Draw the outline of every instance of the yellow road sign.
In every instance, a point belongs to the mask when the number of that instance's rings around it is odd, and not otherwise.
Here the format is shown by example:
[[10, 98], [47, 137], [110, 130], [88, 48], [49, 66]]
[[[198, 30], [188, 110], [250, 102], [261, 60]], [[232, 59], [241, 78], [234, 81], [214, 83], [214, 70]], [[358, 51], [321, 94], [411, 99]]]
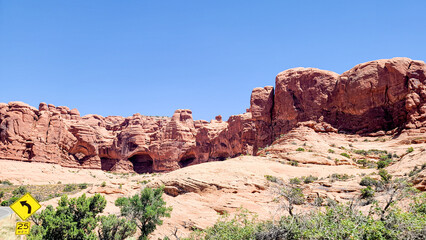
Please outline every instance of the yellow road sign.
[[41, 206], [36, 199], [33, 198], [30, 194], [31, 193], [27, 193], [19, 199], [17, 201], [10, 205], [10, 208], [23, 220], [25, 220], [36, 212]]
[[18, 235], [26, 235], [30, 233], [30, 222], [17, 222], [16, 225], [15, 234]]

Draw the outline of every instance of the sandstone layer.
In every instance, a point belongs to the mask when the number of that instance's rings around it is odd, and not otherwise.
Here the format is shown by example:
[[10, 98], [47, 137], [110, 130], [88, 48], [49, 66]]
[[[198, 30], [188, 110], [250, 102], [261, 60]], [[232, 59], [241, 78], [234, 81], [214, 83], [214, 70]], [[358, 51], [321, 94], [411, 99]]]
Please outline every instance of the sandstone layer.
[[140, 173], [159, 171], [168, 171], [203, 162], [219, 160], [246, 154], [255, 155], [259, 149], [269, 145], [276, 139], [301, 125], [309, 127], [318, 132], [338, 132], [375, 135], [398, 134], [403, 131], [426, 132], [426, 66], [424, 62], [403, 58], [394, 58], [363, 63], [340, 75], [336, 73], [312, 68], [295, 68], [279, 73], [276, 78], [276, 87], [254, 88], [250, 101], [250, 107], [246, 113], [232, 116], [226, 122], [219, 116], [209, 122], [202, 120], [193, 121], [191, 110], [176, 110], [172, 117], [152, 117], [136, 114], [130, 117], [87, 115], [82, 117], [76, 109], [41, 103], [38, 109], [21, 102], [0, 103], [0, 159], [8, 159], [32, 162], [57, 163], [62, 166], [100, 169], [108, 171], [134, 171]]

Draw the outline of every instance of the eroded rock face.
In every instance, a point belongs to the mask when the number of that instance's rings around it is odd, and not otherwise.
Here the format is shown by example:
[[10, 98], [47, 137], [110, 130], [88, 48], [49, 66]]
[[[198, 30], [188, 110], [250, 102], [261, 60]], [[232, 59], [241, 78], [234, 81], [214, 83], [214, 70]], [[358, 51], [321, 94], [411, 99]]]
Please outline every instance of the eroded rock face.
[[338, 74], [328, 71], [321, 70], [313, 68], [295, 68], [279, 73], [276, 78], [276, 87], [274, 100], [273, 119], [273, 125], [275, 133], [285, 133], [295, 127], [298, 122], [309, 121], [321, 121], [321, 117], [323, 112], [324, 106], [326, 106], [331, 96], [339, 76]]
[[381, 130], [388, 131], [398, 128], [399, 130], [407, 128], [420, 128], [425, 126], [425, 99], [425, 62], [416, 61], [406, 58], [392, 58], [394, 59], [379, 60], [360, 64], [339, 76], [335, 73], [311, 68], [307, 69], [301, 68], [291, 69], [278, 74], [276, 81], [275, 103], [273, 121], [275, 134], [286, 133], [299, 122], [312, 121], [320, 123], [325, 122], [342, 132], [357, 133], [368, 133]]
[[341, 75], [332, 72], [311, 68], [295, 68], [279, 73], [276, 78], [276, 87], [255, 88], [251, 94], [250, 107], [246, 113], [232, 116], [225, 122], [220, 115], [209, 122], [202, 120], [193, 120], [191, 111], [183, 109], [176, 110], [172, 117], [152, 117], [136, 114], [130, 117], [88, 115], [81, 117], [77, 109], [41, 103], [38, 109], [21, 102], [0, 103], [0, 159], [54, 163], [69, 167], [94, 168], [109, 171], [134, 171], [140, 173], [156, 171], [169, 171], [195, 164], [216, 160], [222, 160], [244, 154], [256, 154], [257, 150], [270, 144], [276, 139], [299, 126], [307, 126], [318, 132], [340, 132], [378, 134], [390, 134], [407, 129], [426, 132], [426, 64], [403, 57], [362, 63]]

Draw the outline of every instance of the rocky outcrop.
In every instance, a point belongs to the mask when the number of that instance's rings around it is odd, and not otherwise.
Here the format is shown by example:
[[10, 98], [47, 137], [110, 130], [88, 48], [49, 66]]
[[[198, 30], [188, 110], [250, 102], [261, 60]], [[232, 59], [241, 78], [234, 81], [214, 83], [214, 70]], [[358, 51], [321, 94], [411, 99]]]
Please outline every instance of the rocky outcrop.
[[340, 75], [332, 72], [311, 68], [295, 68], [279, 73], [276, 78], [276, 87], [255, 88], [251, 94], [250, 107], [246, 113], [232, 116], [225, 122], [220, 115], [209, 122], [202, 120], [193, 120], [191, 110], [177, 109], [172, 117], [151, 117], [138, 114], [128, 117], [89, 115], [81, 117], [78, 110], [49, 104], [41, 103], [38, 109], [21, 102], [0, 103], [0, 159], [54, 163], [69, 167], [94, 168], [109, 171], [134, 171], [140, 173], [156, 171], [169, 171], [190, 165], [215, 160], [222, 160], [244, 154], [256, 154], [257, 150], [270, 144], [282, 135], [299, 126], [307, 126], [318, 132], [341, 132], [363, 134], [378, 132], [382, 135], [397, 133], [407, 128], [426, 133], [426, 64], [403, 57], [363, 63]]
[[416, 61], [406, 58], [394, 58], [385, 60], [378, 60], [357, 65], [352, 69], [340, 75], [332, 72], [309, 68], [301, 68], [291, 69], [278, 74], [276, 81], [275, 105], [273, 118], [274, 132], [278, 134], [285, 133], [301, 122], [312, 121], [320, 123], [325, 122], [342, 132], [355, 133], [369, 133], [381, 130], [386, 131], [426, 127], [426, 84], [425, 79], [426, 65], [420, 61]]

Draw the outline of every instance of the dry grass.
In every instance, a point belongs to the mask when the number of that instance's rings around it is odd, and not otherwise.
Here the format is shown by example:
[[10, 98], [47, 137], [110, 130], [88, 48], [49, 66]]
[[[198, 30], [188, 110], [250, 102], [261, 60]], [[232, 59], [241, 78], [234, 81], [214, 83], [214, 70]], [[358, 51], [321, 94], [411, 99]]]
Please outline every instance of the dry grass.
[[[45, 201], [57, 197], [59, 197], [65, 194], [70, 195], [78, 192], [83, 190], [79, 188], [79, 184], [49, 184], [51, 185], [10, 185], [12, 186], [6, 185], [0, 185], [0, 192], [4, 190], [4, 197], [1, 199], [2, 201], [8, 199], [13, 196], [12, 192], [20, 186], [24, 186], [27, 190], [34, 197], [39, 201]], [[72, 191], [63, 191], [67, 185], [71, 186]]]
[[3, 240], [17, 240], [21, 239], [20, 236], [15, 235], [15, 232], [16, 222], [21, 220], [15, 215], [17, 214], [13, 214], [1, 220], [0, 221], [0, 239]]

